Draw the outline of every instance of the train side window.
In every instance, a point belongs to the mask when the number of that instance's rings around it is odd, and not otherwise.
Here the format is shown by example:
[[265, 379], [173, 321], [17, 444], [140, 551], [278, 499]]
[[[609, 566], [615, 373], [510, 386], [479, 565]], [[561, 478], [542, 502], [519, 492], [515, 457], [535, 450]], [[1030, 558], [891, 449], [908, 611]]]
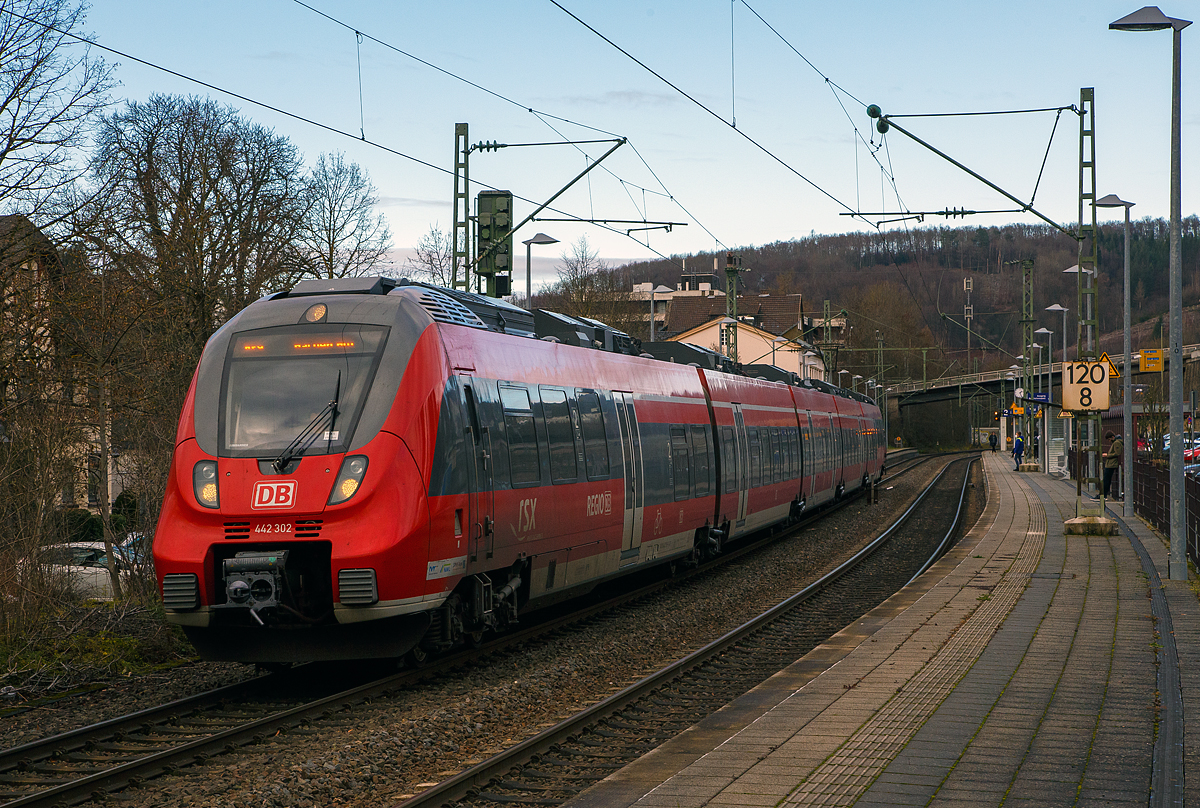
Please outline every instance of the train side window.
[[540, 483], [540, 448], [538, 442], [529, 394], [527, 390], [520, 388], [500, 387], [500, 395], [503, 406], [509, 453], [509, 463], [513, 487], [533, 485]]
[[578, 404], [581, 420], [585, 454], [586, 476], [592, 480], [609, 478], [610, 466], [604, 419], [597, 393], [591, 392], [579, 392], [578, 397]]
[[751, 488], [760, 486], [761, 482], [762, 463], [759, 436], [759, 431], [755, 428], [748, 428], [747, 433], [749, 448], [750, 479], [749, 484]]
[[780, 442], [780, 429], [774, 426], [770, 431], [770, 436], [772, 460], [772, 481], [776, 483], [780, 482], [783, 478], [783, 459], [782, 448]]
[[690, 474], [687, 431], [685, 426], [670, 426], [671, 458], [675, 500], [684, 500], [690, 498]]
[[734, 432], [732, 427], [721, 427], [721, 449], [723, 488], [723, 492], [727, 494], [735, 492], [737, 488], [736, 459]]
[[707, 496], [710, 492], [711, 475], [710, 470], [710, 460], [706, 427], [694, 424], [691, 428], [691, 443], [695, 490], [695, 497]]
[[793, 472], [792, 477], [797, 478], [801, 476], [801, 454], [798, 428], [793, 427], [789, 429], [789, 436], [793, 460]]
[[784, 469], [783, 478], [788, 481], [794, 477], [794, 461], [795, 461], [791, 439], [791, 428], [784, 427], [780, 431], [780, 437], [781, 449], [784, 460]]
[[542, 408], [546, 423], [550, 453], [551, 476], [554, 483], [576, 482], [578, 475], [578, 468], [573, 426], [565, 392], [561, 390], [541, 388]]

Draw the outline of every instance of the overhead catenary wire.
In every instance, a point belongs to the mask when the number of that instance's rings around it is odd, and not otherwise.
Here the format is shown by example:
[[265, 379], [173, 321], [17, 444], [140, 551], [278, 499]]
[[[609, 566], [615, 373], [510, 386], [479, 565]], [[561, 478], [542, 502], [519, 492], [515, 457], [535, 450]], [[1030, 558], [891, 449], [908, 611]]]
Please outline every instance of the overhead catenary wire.
[[[533, 115], [565, 141], [573, 140], [548, 123], [549, 119], [614, 137], [622, 136], [597, 127], [559, 116], [534, 108], [435, 64], [386, 41], [369, 34], [301, 0], [292, 0], [298, 5], [334, 24], [354, 32], [359, 37], [367, 39], [381, 46], [504, 102], [517, 107]], [[639, 159], [663, 189], [661, 195], [676, 204], [695, 221], [698, 226], [718, 243], [722, 243], [705, 225], [689, 213], [678, 201], [648, 164], [643, 156], [638, 152]], [[601, 166], [600, 170], [622, 183], [632, 185], [640, 190], [659, 195], [659, 193], [623, 179], [606, 166]], [[580, 148], [580, 154], [587, 154]]]
[[714, 110], [675, 84], [568, 9], [556, 0], [549, 1], [581, 25], [695, 105], [730, 128], [773, 160], [827, 198], [853, 214], [853, 209], [847, 204], [794, 167], [744, 131], [733, 126]]

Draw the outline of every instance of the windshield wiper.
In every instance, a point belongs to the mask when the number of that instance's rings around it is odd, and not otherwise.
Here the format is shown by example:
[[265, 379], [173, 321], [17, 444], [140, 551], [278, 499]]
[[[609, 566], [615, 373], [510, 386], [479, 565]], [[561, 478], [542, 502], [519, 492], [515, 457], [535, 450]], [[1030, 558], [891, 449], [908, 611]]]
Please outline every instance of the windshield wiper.
[[303, 455], [321, 433], [326, 418], [330, 419], [327, 433], [329, 442], [332, 442], [332, 430], [339, 412], [338, 401], [340, 394], [340, 384], [341, 372], [339, 370], [335, 387], [335, 396], [289, 444], [273, 462], [272, 466], [278, 474], [283, 474], [285, 469], [293, 459]]

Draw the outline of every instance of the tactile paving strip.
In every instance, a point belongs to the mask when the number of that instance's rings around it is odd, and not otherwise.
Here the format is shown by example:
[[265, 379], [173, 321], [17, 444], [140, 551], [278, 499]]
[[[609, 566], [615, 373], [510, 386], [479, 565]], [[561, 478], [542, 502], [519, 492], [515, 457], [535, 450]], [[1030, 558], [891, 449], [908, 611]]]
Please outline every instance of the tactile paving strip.
[[[1043, 508], [1028, 491], [1018, 488], [1013, 492], [1026, 498], [1029, 522], [1025, 537], [1011, 564], [989, 594], [916, 675], [791, 792], [781, 805], [792, 806], [851, 806], [933, 713], [970, 669], [1023, 593], [1040, 560], [1046, 537], [1046, 516]], [[983, 571], [975, 578], [985, 578]]]

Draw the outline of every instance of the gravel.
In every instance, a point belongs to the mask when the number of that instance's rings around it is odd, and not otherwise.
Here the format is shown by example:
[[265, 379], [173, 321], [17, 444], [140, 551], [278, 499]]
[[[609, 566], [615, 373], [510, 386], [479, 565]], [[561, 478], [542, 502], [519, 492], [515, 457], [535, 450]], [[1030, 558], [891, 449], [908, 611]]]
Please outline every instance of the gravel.
[[[888, 525], [945, 463], [936, 459], [922, 465], [879, 492], [879, 502], [872, 507], [862, 498], [792, 537], [625, 608], [516, 650], [496, 655], [484, 665], [345, 712], [334, 717], [188, 768], [115, 796], [127, 806], [300, 806], [388, 806], [542, 730], [714, 639], [786, 597], [833, 566]], [[197, 662], [166, 673], [113, 685], [98, 693], [62, 700], [4, 720], [0, 740], [6, 747], [255, 675], [252, 666]]]

